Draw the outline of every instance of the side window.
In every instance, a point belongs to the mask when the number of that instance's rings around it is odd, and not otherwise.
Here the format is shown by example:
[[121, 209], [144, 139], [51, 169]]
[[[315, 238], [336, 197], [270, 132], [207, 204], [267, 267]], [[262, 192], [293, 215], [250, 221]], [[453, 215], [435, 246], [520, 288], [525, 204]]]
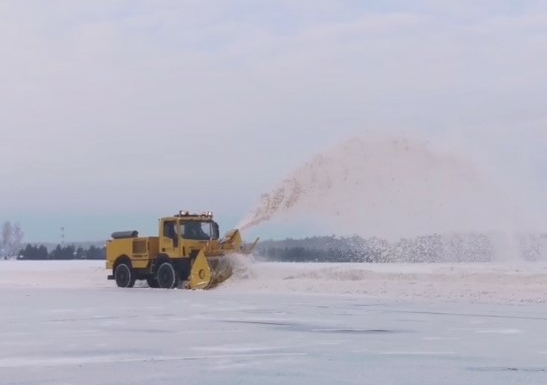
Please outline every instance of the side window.
[[166, 237], [173, 239], [173, 240], [176, 245], [177, 242], [176, 223], [175, 221], [165, 221], [164, 224], [163, 231], [163, 235]]

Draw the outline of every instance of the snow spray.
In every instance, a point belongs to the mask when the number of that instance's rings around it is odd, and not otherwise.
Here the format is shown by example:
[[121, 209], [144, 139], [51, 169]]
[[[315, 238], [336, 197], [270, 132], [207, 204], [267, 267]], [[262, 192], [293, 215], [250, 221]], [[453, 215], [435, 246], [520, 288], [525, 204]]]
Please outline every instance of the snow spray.
[[496, 179], [473, 159], [444, 150], [436, 149], [429, 143], [384, 135], [372, 135], [365, 138], [354, 138], [316, 156], [295, 170], [269, 193], [263, 195], [257, 205], [238, 225], [244, 231], [274, 219], [291, 216], [311, 219], [329, 233], [340, 235], [358, 235], [364, 237], [377, 237], [393, 241], [403, 238], [442, 234], [445, 249], [445, 259], [462, 259], [461, 255], [454, 257], [454, 252], [448, 250], [447, 245], [454, 244], [454, 236], [463, 237], [486, 233], [491, 240], [489, 247], [495, 258], [513, 258], [517, 255], [516, 244], [512, 237], [520, 231], [533, 228], [530, 215], [534, 213], [534, 207], [527, 208]]

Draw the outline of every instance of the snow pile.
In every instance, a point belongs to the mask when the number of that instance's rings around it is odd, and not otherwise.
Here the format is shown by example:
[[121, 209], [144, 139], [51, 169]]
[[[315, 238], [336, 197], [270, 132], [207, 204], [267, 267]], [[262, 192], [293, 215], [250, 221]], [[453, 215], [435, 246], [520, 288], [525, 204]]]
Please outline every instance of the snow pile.
[[244, 274], [235, 275], [219, 289], [238, 292], [257, 292], [272, 293], [289, 292], [315, 294], [352, 295], [371, 297], [379, 299], [416, 300], [460, 300], [474, 302], [538, 302], [542, 303], [547, 301], [547, 263], [534, 262], [513, 264], [475, 263], [453, 263], [417, 264], [395, 263], [379, 264], [357, 263], [291, 263], [259, 262], [250, 263], [243, 268]]
[[[418, 263], [412, 264], [400, 263], [292, 263], [262, 262], [246, 256], [235, 256], [232, 260], [234, 264], [234, 275], [227, 281], [208, 293], [249, 293], [266, 294], [289, 293], [333, 295], [354, 295], [367, 298], [412, 301], [454, 300], [472, 302], [547, 302], [547, 262], [521, 262], [512, 264], [476, 263]], [[51, 288], [104, 290], [109, 288], [119, 290], [113, 281], [105, 279], [110, 272], [105, 269], [102, 261], [0, 261], [0, 288]], [[135, 288], [146, 287], [146, 283], [138, 283]]]

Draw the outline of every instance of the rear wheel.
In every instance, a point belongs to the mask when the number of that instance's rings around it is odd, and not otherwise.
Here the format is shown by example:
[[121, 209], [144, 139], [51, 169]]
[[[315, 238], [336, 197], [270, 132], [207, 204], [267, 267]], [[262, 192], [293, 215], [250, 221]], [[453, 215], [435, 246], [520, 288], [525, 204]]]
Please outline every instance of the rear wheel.
[[115, 280], [118, 287], [125, 288], [130, 288], [134, 286], [136, 279], [132, 270], [129, 264], [125, 262], [122, 262], [116, 266], [114, 273]]
[[169, 262], [163, 262], [159, 267], [157, 271], [157, 281], [160, 288], [170, 289], [174, 288], [176, 284], [177, 278], [173, 265]]

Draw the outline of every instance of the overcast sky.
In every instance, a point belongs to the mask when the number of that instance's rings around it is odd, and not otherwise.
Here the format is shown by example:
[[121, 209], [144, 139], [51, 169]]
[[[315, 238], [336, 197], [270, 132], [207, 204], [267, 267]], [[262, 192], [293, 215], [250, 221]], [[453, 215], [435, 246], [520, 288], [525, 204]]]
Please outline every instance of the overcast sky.
[[498, 158], [520, 162], [544, 186], [547, 109], [547, 1], [464, 0], [370, 1], [314, 0], [280, 1], [48, 1], [4, 0], [0, 5], [0, 162], [0, 218], [21, 221], [29, 241], [57, 241], [63, 225], [69, 240], [100, 239], [123, 227], [155, 232], [156, 218], [183, 208], [215, 211], [224, 228], [234, 225], [256, 202], [261, 193], [268, 192], [279, 180], [314, 154], [370, 129], [418, 130], [434, 137], [465, 138], [479, 148], [495, 140]]

